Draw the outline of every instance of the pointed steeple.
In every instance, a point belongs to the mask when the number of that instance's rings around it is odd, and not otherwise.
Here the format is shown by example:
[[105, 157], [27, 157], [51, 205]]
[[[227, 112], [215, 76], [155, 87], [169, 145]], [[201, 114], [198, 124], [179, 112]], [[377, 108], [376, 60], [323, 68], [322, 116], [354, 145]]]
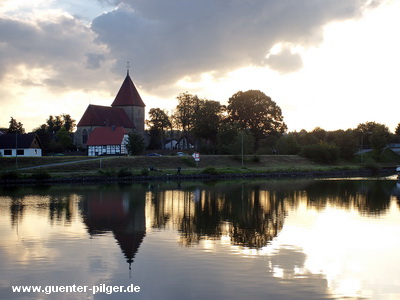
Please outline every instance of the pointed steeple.
[[134, 106], [145, 107], [145, 105], [140, 96], [136, 88], [129, 75], [129, 67], [128, 65], [127, 71], [127, 75], [118, 93], [117, 94], [115, 99], [111, 106], [113, 107], [118, 106]]

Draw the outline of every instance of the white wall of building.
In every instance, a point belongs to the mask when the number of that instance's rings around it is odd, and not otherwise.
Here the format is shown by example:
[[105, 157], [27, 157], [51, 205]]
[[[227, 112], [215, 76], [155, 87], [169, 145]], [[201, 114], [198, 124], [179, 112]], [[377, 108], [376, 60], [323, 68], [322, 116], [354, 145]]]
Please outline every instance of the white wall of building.
[[[31, 148], [27, 149], [18, 149], [18, 156], [21, 157], [38, 157], [42, 156], [42, 149], [34, 148]], [[16, 155], [16, 149], [0, 149], [0, 155], [4, 157], [15, 157]]]

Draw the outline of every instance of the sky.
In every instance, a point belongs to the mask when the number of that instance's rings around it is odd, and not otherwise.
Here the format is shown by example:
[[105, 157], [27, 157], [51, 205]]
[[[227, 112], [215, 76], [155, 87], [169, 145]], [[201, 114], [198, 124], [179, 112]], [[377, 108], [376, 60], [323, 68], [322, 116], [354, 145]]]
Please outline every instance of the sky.
[[184, 91], [203, 98], [227, 104], [228, 99], [238, 91], [260, 90], [270, 97], [281, 109], [289, 131], [312, 130], [316, 127], [331, 130], [354, 128], [361, 123], [372, 121], [384, 124], [393, 132], [400, 122], [398, 85], [400, 69], [400, 1], [390, 0], [123, 0], [0, 0], [0, 127], [8, 127], [11, 116], [22, 123], [27, 131], [44, 124], [49, 115], [69, 114], [78, 122], [88, 104], [111, 105], [126, 75], [128, 61], [130, 66], [130, 75], [148, 109], [159, 107], [171, 113], [177, 102], [176, 97]]

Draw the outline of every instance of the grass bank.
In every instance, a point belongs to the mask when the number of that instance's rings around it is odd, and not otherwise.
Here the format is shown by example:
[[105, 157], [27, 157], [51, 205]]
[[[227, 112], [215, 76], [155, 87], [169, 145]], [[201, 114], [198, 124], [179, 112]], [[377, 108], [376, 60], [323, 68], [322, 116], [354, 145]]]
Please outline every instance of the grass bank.
[[[355, 173], [363, 169], [363, 165], [355, 163], [342, 163], [335, 165], [321, 165], [299, 156], [293, 155], [274, 155], [244, 156], [242, 162], [242, 157], [238, 156], [204, 155], [197, 164], [191, 156], [163, 156], [159, 157], [147, 156], [123, 157], [110, 157], [94, 158], [69, 156], [55, 157], [23, 158], [0, 158], [1, 181], [6, 182], [13, 180], [56, 180], [85, 178], [85, 180], [110, 179], [119, 180], [123, 178], [131, 180], [149, 178], [159, 179], [168, 178], [175, 179], [180, 169], [179, 176], [190, 178], [210, 176], [230, 177], [241, 176], [278, 176], [294, 174], [306, 174], [333, 174], [344, 171]], [[369, 171], [379, 172], [380, 166], [375, 165]]]

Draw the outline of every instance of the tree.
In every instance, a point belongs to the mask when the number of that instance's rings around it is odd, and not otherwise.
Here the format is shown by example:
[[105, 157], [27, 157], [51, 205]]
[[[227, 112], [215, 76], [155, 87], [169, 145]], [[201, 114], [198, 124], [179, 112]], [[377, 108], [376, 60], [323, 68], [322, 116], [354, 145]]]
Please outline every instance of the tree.
[[23, 124], [21, 122], [17, 122], [17, 120], [12, 117], [11, 118], [9, 124], [10, 124], [8, 129], [7, 132], [8, 133], [16, 133], [21, 134], [25, 133], [25, 129], [23, 128]]
[[[357, 139], [361, 141], [362, 148], [373, 148], [372, 141], [372, 135], [375, 135], [374, 140], [375, 140], [375, 147], [379, 148], [382, 147], [377, 145], [383, 142], [382, 141], [378, 142], [378, 139], [385, 138], [387, 144], [387, 139], [389, 135], [389, 131], [388, 127], [383, 124], [378, 123], [374, 122], [365, 122], [367, 123], [363, 123], [359, 124], [355, 130], [358, 134], [359, 139]], [[383, 134], [384, 135], [379, 138], [378, 136]], [[375, 130], [375, 134], [374, 133]]]
[[328, 164], [333, 164], [338, 161], [339, 155], [339, 149], [336, 145], [328, 144], [324, 142], [321, 142], [321, 143], [309, 145], [303, 147], [301, 155], [309, 159], [319, 163]]
[[400, 123], [399, 123], [395, 130], [395, 134], [399, 136], [400, 136]]
[[218, 131], [222, 117], [222, 108], [219, 102], [215, 101], [207, 100], [200, 101], [198, 112], [195, 113], [195, 117], [193, 127], [193, 133], [197, 138], [205, 140], [206, 145], [209, 141], [213, 145], [215, 144]]
[[72, 132], [76, 126], [76, 121], [68, 114], [62, 114], [63, 122], [63, 126], [67, 131], [68, 132]]
[[242, 129], [236, 124], [229, 123], [225, 124], [222, 124], [216, 138], [217, 142], [216, 145], [216, 149], [218, 154], [230, 154], [241, 155], [243, 147], [243, 154], [250, 154], [252, 150], [252, 145], [254, 145], [254, 138], [251, 131]]
[[183, 135], [189, 137], [189, 136], [194, 124], [196, 116], [196, 112], [198, 111], [200, 104], [200, 99], [196, 95], [192, 95], [186, 92], [187, 93], [182, 93], [177, 97], [178, 101], [178, 104], [175, 110], [174, 116], [175, 122], [179, 129], [182, 129]]
[[143, 153], [145, 147], [145, 143], [143, 137], [139, 134], [135, 132], [128, 135], [129, 138], [128, 139], [127, 149], [131, 156], [132, 155], [139, 155]]
[[61, 114], [63, 115], [54, 116], [50, 115], [46, 122], [48, 132], [53, 133], [57, 133], [63, 126], [68, 132], [72, 132], [75, 126], [75, 120], [71, 118], [72, 117], [68, 114]]
[[325, 141], [327, 136], [327, 132], [323, 129], [319, 127], [315, 127], [311, 133], [316, 139], [319, 142], [321, 142]]
[[295, 135], [291, 133], [289, 133], [289, 134], [281, 136], [278, 141], [277, 140], [276, 147], [277, 149], [279, 154], [291, 155], [295, 155], [299, 153], [301, 149], [301, 148], [297, 140]]
[[216, 148], [218, 154], [232, 154], [232, 145], [237, 137], [239, 129], [237, 124], [228, 123], [226, 124], [222, 124], [216, 136], [217, 143]]
[[371, 146], [375, 153], [377, 155], [381, 154], [384, 149], [387, 145], [389, 134], [389, 128], [382, 124], [378, 124], [372, 131], [372, 133], [370, 139]]
[[58, 141], [57, 141], [62, 147], [64, 152], [65, 149], [69, 149], [73, 148], [73, 144], [69, 133], [65, 127], [63, 127], [57, 132], [56, 136]]
[[350, 129], [349, 129], [345, 131], [344, 130], [340, 130], [334, 131], [329, 133], [329, 140], [332, 144], [336, 145], [339, 149], [340, 157], [349, 160], [353, 158], [358, 149], [358, 141], [355, 134], [354, 130]]
[[163, 148], [164, 144], [165, 134], [165, 129], [171, 127], [171, 122], [167, 113], [159, 108], [151, 108], [148, 114], [150, 118], [147, 122], [147, 124], [150, 128], [149, 133], [150, 131], [150, 140], [149, 149], [156, 149]]
[[275, 135], [279, 136], [285, 132], [287, 128], [286, 124], [283, 121], [283, 116], [280, 107], [269, 97], [259, 90], [251, 90], [244, 92], [240, 91], [233, 95], [228, 101], [227, 110], [231, 121], [239, 124], [241, 128], [250, 130], [257, 142], [266, 136], [271, 135]]

